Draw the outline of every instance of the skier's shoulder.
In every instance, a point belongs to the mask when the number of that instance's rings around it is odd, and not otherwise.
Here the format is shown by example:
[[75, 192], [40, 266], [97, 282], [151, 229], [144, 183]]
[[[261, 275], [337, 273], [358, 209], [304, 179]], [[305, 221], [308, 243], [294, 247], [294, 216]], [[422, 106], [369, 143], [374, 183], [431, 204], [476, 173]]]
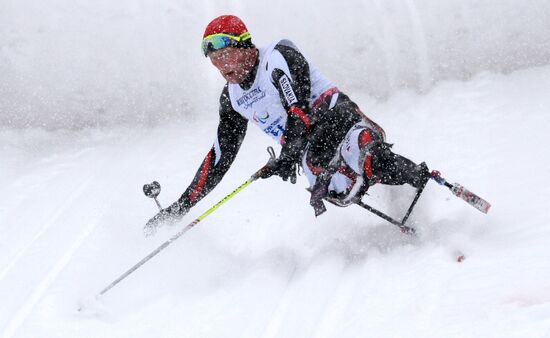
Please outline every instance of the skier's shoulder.
[[299, 51], [298, 47], [291, 40], [282, 38], [284, 39], [278, 39], [273, 41], [263, 49], [270, 51], [274, 51], [279, 52], [291, 49], [294, 50]]
[[263, 52], [265, 61], [265, 68], [269, 73], [275, 69], [281, 69], [288, 72], [289, 65], [295, 62], [297, 58], [303, 57], [296, 46], [293, 42], [287, 39], [280, 39], [271, 43], [271, 44], [264, 48]]
[[299, 54], [301, 54], [300, 51], [296, 45], [291, 41], [287, 39], [282, 39], [275, 45], [274, 50], [278, 52], [284, 56], [286, 58], [287, 58], [292, 55]]

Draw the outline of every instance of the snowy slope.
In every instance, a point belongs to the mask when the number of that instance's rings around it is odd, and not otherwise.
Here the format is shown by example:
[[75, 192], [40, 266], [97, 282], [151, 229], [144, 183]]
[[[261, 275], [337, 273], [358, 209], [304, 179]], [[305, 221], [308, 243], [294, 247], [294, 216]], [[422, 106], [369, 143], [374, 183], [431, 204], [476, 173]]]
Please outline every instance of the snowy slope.
[[[141, 194], [141, 184], [157, 179], [164, 187], [159, 199], [166, 205], [180, 196], [210, 146], [216, 123], [214, 113], [187, 124], [182, 122], [151, 129], [117, 128], [76, 132], [47, 132], [31, 129], [4, 129], [0, 131], [0, 335], [6, 338], [21, 337], [550, 337], [550, 232], [547, 219], [550, 188], [545, 184], [550, 168], [547, 148], [550, 140], [550, 65], [504, 75], [484, 73], [467, 82], [442, 82], [425, 96], [400, 91], [386, 103], [377, 103], [357, 93], [350, 93], [369, 115], [383, 126], [397, 151], [442, 171], [448, 179], [459, 181], [493, 203], [492, 211], [485, 216], [436, 185], [430, 183], [411, 219], [421, 233], [418, 239], [408, 238], [383, 221], [359, 209], [329, 207], [329, 212], [316, 220], [309, 205], [303, 176], [295, 186], [273, 179], [254, 183], [104, 296], [99, 304], [91, 303], [83, 314], [75, 311], [79, 302], [92, 296], [243, 181], [266, 160], [269, 140], [251, 128], [239, 157], [223, 182], [176, 227], [163, 228], [152, 240], [143, 238], [140, 227], [155, 211], [155, 204]], [[370, 200], [399, 215], [410, 192], [407, 188], [373, 190]], [[455, 263], [453, 253], [459, 248], [469, 256], [462, 264]], [[188, 143], [188, 134], [203, 135], [197, 143]]]

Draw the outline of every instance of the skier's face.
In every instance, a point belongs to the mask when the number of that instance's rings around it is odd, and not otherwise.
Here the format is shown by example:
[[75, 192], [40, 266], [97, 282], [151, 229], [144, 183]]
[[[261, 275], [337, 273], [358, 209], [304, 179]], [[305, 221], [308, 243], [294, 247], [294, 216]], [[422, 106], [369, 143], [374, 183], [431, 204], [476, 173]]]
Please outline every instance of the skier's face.
[[223, 49], [210, 52], [208, 55], [212, 63], [220, 72], [225, 79], [230, 83], [239, 84], [245, 80], [254, 67], [257, 55], [257, 50], [254, 48], [238, 48], [228, 47]]

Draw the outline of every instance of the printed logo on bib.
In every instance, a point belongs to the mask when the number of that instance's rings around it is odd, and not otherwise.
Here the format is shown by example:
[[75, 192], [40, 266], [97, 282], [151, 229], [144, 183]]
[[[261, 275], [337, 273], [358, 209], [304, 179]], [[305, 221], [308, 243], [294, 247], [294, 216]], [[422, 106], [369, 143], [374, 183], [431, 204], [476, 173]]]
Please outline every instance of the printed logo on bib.
[[246, 93], [238, 99], [236, 101], [239, 107], [243, 105], [246, 110], [250, 107], [255, 103], [262, 99], [266, 96], [266, 92], [261, 90], [260, 88], [255, 88], [250, 91]]
[[269, 116], [270, 116], [268, 112], [264, 112], [260, 117], [259, 114], [256, 112], [254, 112], [253, 116], [253, 120], [258, 123], [265, 124], [269, 118]]
[[287, 75], [285, 74], [279, 79], [279, 83], [284, 94], [286, 100], [289, 106], [293, 104], [298, 102], [295, 94], [291, 86], [290, 81]]
[[281, 122], [282, 122], [282, 118], [278, 117], [277, 119], [266, 128], [265, 127], [264, 132], [275, 137], [278, 137], [283, 134], [285, 130], [284, 127]]

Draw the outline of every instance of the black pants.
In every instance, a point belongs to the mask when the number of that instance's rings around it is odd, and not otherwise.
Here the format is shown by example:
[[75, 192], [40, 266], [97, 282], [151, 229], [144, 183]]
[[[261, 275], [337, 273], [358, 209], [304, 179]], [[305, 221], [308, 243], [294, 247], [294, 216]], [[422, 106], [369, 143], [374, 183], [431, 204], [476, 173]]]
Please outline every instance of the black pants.
[[[314, 108], [313, 115], [313, 131], [309, 138], [309, 146], [307, 162], [310, 167], [327, 170], [331, 161], [337, 154], [339, 146], [350, 129], [357, 123], [361, 121], [366, 121], [372, 126], [373, 132], [379, 136], [373, 144], [369, 145], [369, 151], [372, 156], [372, 168], [373, 180], [367, 184], [379, 183], [391, 185], [399, 185], [407, 183], [413, 186], [417, 187], [423, 184], [429, 174], [426, 165], [418, 166], [410, 160], [398, 154], [392, 152], [391, 145], [384, 142], [385, 135], [383, 129], [363, 114], [355, 103], [346, 95], [340, 92], [327, 97], [319, 106]], [[339, 95], [332, 109], [330, 105], [334, 95]], [[371, 177], [365, 177], [368, 181]]]
[[[317, 107], [313, 111], [313, 131], [309, 138], [308, 162], [315, 167], [326, 168], [337, 153], [338, 147], [351, 127], [362, 120], [362, 116], [358, 107], [348, 96], [340, 92], [328, 97]], [[329, 108], [331, 100], [334, 95], [339, 95], [333, 108]]]

